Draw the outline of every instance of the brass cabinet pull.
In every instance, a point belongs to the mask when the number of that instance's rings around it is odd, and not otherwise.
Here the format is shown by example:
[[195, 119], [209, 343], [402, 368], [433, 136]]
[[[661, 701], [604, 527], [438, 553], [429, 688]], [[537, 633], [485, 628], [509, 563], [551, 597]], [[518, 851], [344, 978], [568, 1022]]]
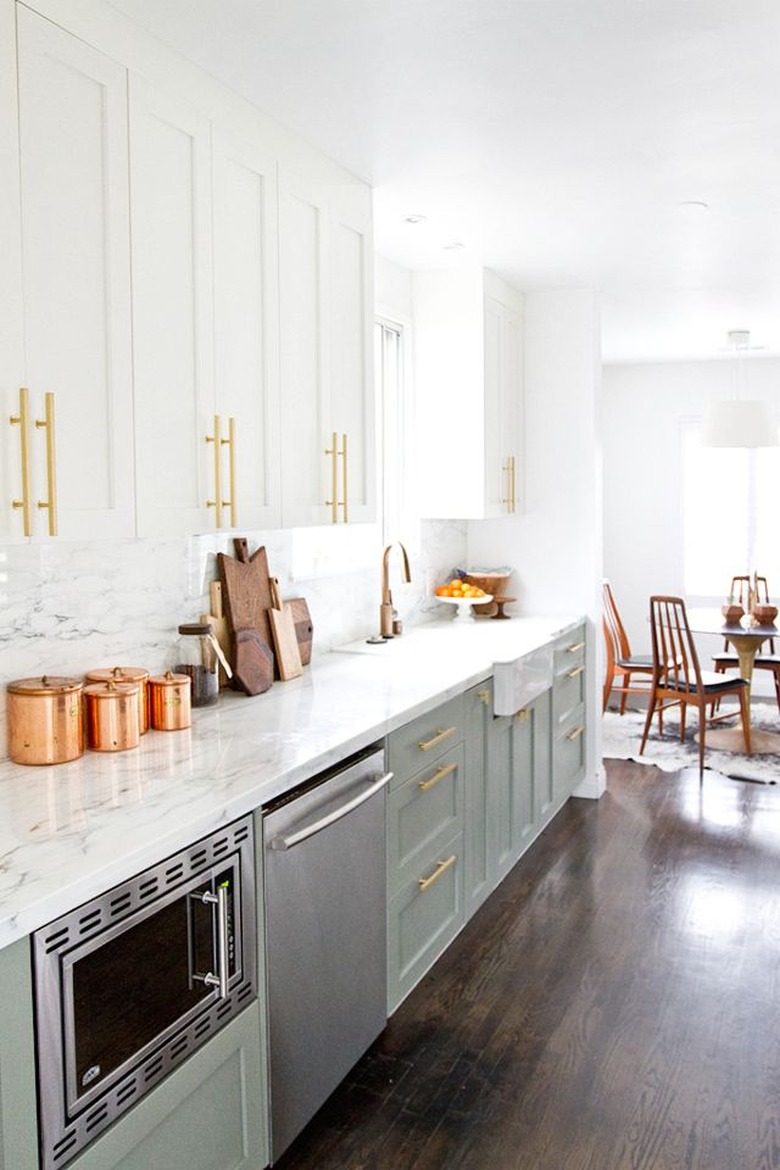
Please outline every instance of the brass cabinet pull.
[[567, 673], [566, 677], [570, 679], [574, 678], [585, 671], [585, 667], [582, 663]]
[[429, 888], [450, 868], [454, 865], [458, 856], [454, 854], [445, 860], [438, 862], [436, 868], [432, 874], [427, 877], [418, 879], [419, 892], [423, 892]]
[[347, 433], [342, 433], [342, 448], [341, 452], [342, 462], [342, 484], [343, 498], [340, 503], [343, 509], [343, 519], [346, 524], [348, 521], [348, 447]]
[[214, 435], [206, 435], [206, 442], [214, 445], [214, 487], [215, 499], [206, 501], [207, 507], [215, 507], [215, 521], [217, 529], [222, 527], [222, 509], [223, 505], [221, 483], [221, 448], [222, 444], [220, 415], [214, 415]]
[[585, 643], [586, 642], [582, 641], [575, 644], [573, 644], [567, 647], [567, 652], [572, 654], [580, 651], [585, 647]]
[[477, 692], [477, 697], [484, 705], [488, 705], [490, 702], [490, 693], [489, 689], [482, 689]]
[[228, 508], [230, 512], [230, 527], [237, 527], [237, 505], [235, 463], [235, 419], [231, 415], [228, 419], [228, 438], [221, 438], [221, 445], [228, 447], [228, 474], [229, 496], [227, 500], [222, 499], [222, 506]]
[[506, 477], [506, 498], [501, 501], [506, 507], [507, 513], [512, 514], [516, 512], [516, 484], [515, 457], [512, 455], [508, 455], [502, 469]]
[[517, 499], [516, 492], [516, 469], [515, 456], [510, 456], [511, 464], [511, 512], [515, 514], [516, 510]]
[[12, 499], [12, 508], [22, 510], [23, 530], [24, 535], [28, 537], [32, 535], [30, 470], [29, 441], [29, 390], [24, 387], [19, 389], [19, 414], [10, 416], [10, 424], [20, 426], [21, 468], [22, 483], [21, 487], [22, 499]]
[[570, 741], [574, 741], [581, 737], [584, 733], [585, 729], [584, 725], [580, 725], [575, 728], [568, 734], [566, 738]]
[[524, 708], [516, 711], [515, 717], [519, 722], [524, 723], [529, 721], [530, 715], [528, 708]]
[[48, 510], [48, 531], [50, 536], [56, 536], [58, 529], [56, 486], [55, 422], [54, 411], [54, 396], [53, 392], [46, 392], [44, 399], [45, 418], [35, 420], [35, 427], [46, 431], [46, 463], [47, 485], [47, 500], [37, 500], [37, 507], [41, 510]]
[[334, 524], [338, 523], [338, 509], [339, 505], [338, 494], [338, 459], [339, 455], [337, 439], [337, 432], [332, 432], [331, 448], [325, 448], [325, 454], [331, 457], [331, 498], [325, 501], [326, 506], [331, 507], [331, 522]]
[[418, 748], [422, 751], [427, 751], [437, 746], [445, 739], [456, 732], [456, 727], [453, 726], [446, 729], [438, 730], [434, 737], [427, 741], [418, 742]]
[[441, 767], [427, 780], [418, 782], [418, 786], [421, 791], [427, 791], [434, 787], [438, 782], [457, 770], [457, 764], [452, 763]]

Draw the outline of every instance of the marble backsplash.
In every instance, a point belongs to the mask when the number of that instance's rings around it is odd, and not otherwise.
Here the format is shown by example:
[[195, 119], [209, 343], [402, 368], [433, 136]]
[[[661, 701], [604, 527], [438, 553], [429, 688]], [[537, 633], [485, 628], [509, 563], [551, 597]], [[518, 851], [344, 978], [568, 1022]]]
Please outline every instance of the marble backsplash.
[[[47, 674], [79, 677], [89, 669], [115, 665], [144, 666], [154, 674], [176, 664], [177, 626], [208, 611], [209, 582], [217, 577], [216, 553], [234, 553], [230, 537], [210, 535], [179, 539], [136, 540], [77, 543], [58, 542], [0, 546], [0, 757], [6, 758], [6, 684], [12, 680]], [[263, 543], [267, 550], [270, 571], [279, 578], [283, 597], [305, 596], [311, 613], [314, 629], [314, 655], [377, 631], [381, 580], [381, 543], [377, 547], [374, 565], [342, 572], [293, 579], [293, 533], [285, 531], [247, 533], [250, 552]], [[432, 521], [422, 523], [419, 553], [412, 555], [412, 583], [401, 584], [396, 553], [391, 560], [391, 581], [394, 603], [405, 623], [414, 624], [442, 607], [430, 599], [431, 588], [455, 565], [466, 562], [466, 524], [460, 522]]]

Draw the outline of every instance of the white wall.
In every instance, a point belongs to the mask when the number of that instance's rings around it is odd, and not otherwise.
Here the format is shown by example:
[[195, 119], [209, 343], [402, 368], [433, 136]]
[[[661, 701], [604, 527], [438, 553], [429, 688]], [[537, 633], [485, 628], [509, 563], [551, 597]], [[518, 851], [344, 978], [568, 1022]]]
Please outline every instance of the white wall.
[[587, 708], [589, 730], [587, 775], [582, 795], [596, 795], [604, 788], [599, 715], [603, 652], [600, 621], [600, 584], [602, 573], [602, 516], [600, 450], [600, 362], [598, 301], [590, 290], [565, 290], [525, 294], [525, 496], [519, 516], [468, 524], [468, 552], [470, 565], [511, 564], [515, 572], [509, 588], [517, 594], [520, 613], [586, 613], [590, 619], [589, 655], [596, 668], [591, 672]]
[[[683, 419], [701, 418], [709, 401], [732, 397], [734, 361], [726, 358], [707, 362], [666, 363], [607, 366], [603, 375], [604, 535], [604, 573], [611, 581], [634, 653], [650, 653], [648, 598], [653, 593], [684, 595], [680, 424]], [[756, 356], [747, 360], [745, 397], [764, 399], [776, 413], [780, 402], [780, 360]], [[713, 484], [712, 507], [717, 510], [719, 493], [728, 491], [728, 483]], [[704, 641], [702, 659], [716, 646]], [[723, 597], [691, 599], [719, 604]], [[755, 691], [764, 692], [763, 680], [757, 677]]]

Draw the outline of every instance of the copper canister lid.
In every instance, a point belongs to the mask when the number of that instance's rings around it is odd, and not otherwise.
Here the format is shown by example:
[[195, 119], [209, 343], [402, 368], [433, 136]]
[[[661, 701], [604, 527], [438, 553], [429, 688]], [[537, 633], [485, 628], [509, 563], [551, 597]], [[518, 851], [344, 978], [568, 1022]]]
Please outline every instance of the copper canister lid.
[[104, 682], [94, 682], [84, 687], [84, 694], [100, 699], [109, 699], [119, 694], [128, 696], [137, 694], [140, 686], [134, 682], [116, 682], [112, 678]]
[[12, 681], [7, 685], [7, 689], [11, 694], [28, 695], [41, 695], [64, 694], [80, 691], [83, 685], [81, 680], [67, 677], [43, 675], [33, 678]]
[[161, 686], [181, 686], [185, 684], [190, 685], [190, 677], [186, 675], [168, 670], [164, 675], [154, 676], [149, 679], [150, 684]]
[[89, 671], [85, 676], [88, 682], [112, 681], [123, 684], [133, 682], [139, 683], [148, 679], [150, 673], [147, 669], [138, 667], [117, 666], [110, 668], [100, 668]]

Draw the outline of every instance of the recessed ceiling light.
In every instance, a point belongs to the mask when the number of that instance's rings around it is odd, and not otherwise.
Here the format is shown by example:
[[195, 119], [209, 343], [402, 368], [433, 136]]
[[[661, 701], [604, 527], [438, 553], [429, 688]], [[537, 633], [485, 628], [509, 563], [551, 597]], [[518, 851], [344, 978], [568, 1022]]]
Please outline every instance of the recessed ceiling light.
[[682, 209], [697, 211], [709, 211], [709, 205], [706, 201], [700, 200], [684, 200], [679, 202], [677, 206]]
[[464, 243], [456, 241], [443, 245], [443, 250], [461, 250], [465, 248]]
[[402, 222], [411, 225], [427, 222], [427, 218], [425, 215], [417, 214], [402, 215]]

